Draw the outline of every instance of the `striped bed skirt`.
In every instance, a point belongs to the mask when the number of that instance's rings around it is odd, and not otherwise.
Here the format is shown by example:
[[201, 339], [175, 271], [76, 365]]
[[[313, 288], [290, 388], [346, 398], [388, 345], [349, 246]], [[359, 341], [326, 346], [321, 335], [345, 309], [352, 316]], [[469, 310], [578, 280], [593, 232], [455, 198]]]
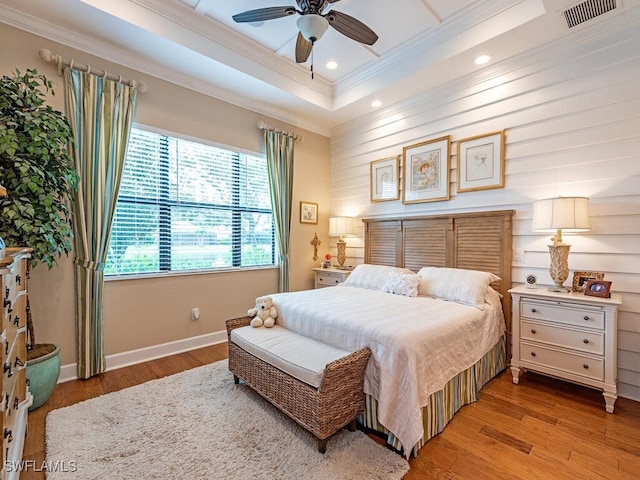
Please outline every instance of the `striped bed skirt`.
[[[506, 360], [505, 337], [503, 336], [494, 347], [485, 354], [478, 362], [454, 377], [447, 383], [443, 389], [430, 395], [427, 405], [422, 408], [424, 435], [412, 448], [411, 455], [416, 456], [419, 449], [429, 440], [441, 432], [462, 406], [477, 401], [482, 387], [490, 380], [506, 368]], [[365, 395], [365, 411], [358, 421], [363, 426], [387, 436], [387, 444], [397, 450], [403, 452], [403, 447], [395, 435], [378, 422], [377, 415], [377, 400], [369, 395]]]

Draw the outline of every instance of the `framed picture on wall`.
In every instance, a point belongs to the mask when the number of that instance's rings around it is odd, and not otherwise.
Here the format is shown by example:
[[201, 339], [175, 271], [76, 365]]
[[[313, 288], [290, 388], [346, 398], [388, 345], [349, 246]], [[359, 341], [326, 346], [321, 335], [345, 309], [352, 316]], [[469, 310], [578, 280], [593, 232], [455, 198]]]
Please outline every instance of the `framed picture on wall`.
[[379, 202], [399, 199], [399, 156], [374, 161], [370, 163], [370, 182], [371, 202]]
[[300, 223], [307, 224], [318, 224], [318, 204], [313, 202], [301, 201], [300, 204]]
[[505, 165], [504, 152], [504, 131], [500, 131], [459, 140], [457, 151], [457, 193], [500, 188], [504, 188], [504, 169]]
[[403, 178], [402, 201], [406, 204], [448, 200], [450, 196], [449, 184], [450, 178], [449, 160], [450, 156], [450, 136], [446, 136], [408, 146], [403, 148]]

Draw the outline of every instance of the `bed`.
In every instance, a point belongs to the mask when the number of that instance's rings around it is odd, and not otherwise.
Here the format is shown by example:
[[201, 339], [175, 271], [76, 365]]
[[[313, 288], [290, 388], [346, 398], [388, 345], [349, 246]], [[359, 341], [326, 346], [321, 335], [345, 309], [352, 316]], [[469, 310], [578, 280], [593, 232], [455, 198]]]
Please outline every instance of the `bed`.
[[387, 443], [407, 455], [414, 454], [431, 438], [440, 432], [462, 406], [478, 399], [480, 390], [484, 384], [505, 368], [510, 326], [510, 302], [508, 293], [511, 283], [511, 220], [513, 211], [402, 218], [365, 219], [365, 264], [358, 266], [341, 286], [307, 291], [273, 294], [279, 324], [298, 333], [344, 349], [371, 348], [372, 354], [365, 376], [366, 409], [361, 424], [387, 436]]

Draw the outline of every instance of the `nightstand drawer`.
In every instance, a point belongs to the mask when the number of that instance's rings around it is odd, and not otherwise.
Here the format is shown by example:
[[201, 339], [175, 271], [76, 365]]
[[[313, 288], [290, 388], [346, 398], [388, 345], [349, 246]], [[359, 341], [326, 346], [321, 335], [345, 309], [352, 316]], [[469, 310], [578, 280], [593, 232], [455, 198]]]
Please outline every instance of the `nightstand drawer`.
[[604, 358], [597, 358], [561, 351], [522, 341], [520, 344], [521, 356], [522, 361], [525, 362], [552, 368], [563, 372], [570, 373], [598, 381], [604, 380]]
[[574, 304], [563, 304], [559, 302], [555, 302], [533, 301], [529, 299], [523, 299], [521, 303], [520, 315], [527, 318], [567, 324], [596, 329], [604, 330], [604, 320], [605, 316], [604, 312], [596, 307], [592, 308], [586, 306]]
[[521, 339], [569, 348], [599, 355], [604, 355], [604, 333], [575, 330], [544, 324], [533, 322], [526, 320], [521, 320]]
[[334, 286], [339, 284], [343, 282], [343, 276], [339, 274], [325, 273], [316, 273], [316, 280], [319, 285], [326, 286]]

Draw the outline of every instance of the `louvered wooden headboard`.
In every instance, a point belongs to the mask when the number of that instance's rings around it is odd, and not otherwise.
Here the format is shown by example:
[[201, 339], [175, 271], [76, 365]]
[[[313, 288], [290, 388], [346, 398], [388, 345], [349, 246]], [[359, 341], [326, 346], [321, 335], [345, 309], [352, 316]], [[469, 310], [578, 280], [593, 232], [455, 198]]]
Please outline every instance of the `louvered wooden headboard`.
[[498, 282], [493, 283], [492, 287], [503, 295], [503, 307], [508, 332], [507, 345], [510, 345], [511, 320], [511, 300], [508, 291], [511, 287], [512, 224], [513, 210], [414, 217], [374, 219], [363, 219], [365, 226], [365, 263], [404, 267], [416, 271], [425, 266], [460, 268], [492, 272], [502, 279]]

